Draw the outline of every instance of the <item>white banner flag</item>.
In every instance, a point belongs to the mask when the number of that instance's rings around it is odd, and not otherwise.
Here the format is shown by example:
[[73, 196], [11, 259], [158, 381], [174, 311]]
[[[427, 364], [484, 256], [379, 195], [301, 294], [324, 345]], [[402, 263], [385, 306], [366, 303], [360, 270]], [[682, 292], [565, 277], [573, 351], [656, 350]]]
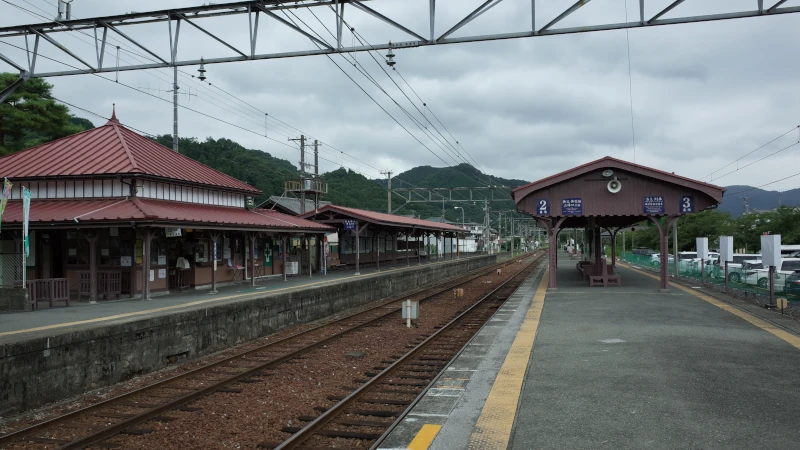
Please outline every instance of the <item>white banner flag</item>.
[[27, 188], [23, 186], [22, 188], [23, 194], [23, 228], [24, 248], [25, 256], [28, 257], [29, 255], [29, 234], [28, 230], [29, 228], [31, 193]]

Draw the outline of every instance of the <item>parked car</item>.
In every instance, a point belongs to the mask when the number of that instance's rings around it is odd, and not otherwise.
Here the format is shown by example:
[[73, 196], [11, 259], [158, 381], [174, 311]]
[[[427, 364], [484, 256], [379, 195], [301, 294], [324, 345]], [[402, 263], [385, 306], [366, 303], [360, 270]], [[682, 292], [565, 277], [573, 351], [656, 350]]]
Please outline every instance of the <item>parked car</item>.
[[[774, 287], [776, 292], [784, 290], [787, 278], [793, 275], [796, 271], [800, 271], [800, 258], [781, 258], [781, 267], [776, 267], [774, 278]], [[744, 284], [755, 285], [764, 289], [769, 289], [769, 276], [768, 278], [769, 269], [762, 266], [762, 268], [748, 270], [744, 272]]]
[[[728, 280], [731, 282], [737, 283], [741, 281], [742, 275], [742, 266], [745, 261], [760, 262], [760, 254], [737, 254], [739, 253], [733, 255], [733, 261], [728, 263]], [[720, 260], [718, 256], [712, 263], [712, 275], [719, 278], [724, 278], [724, 264]]]
[[796, 271], [793, 274], [786, 278], [786, 281], [784, 287], [784, 293], [787, 295], [791, 295], [800, 296], [800, 272]]
[[[710, 273], [710, 269], [713, 268], [713, 260], [719, 260], [720, 254], [716, 252], [708, 252], [707, 257], [703, 264], [704, 269], [707, 274]], [[685, 265], [687, 269], [700, 271], [701, 263], [701, 258], [696, 257], [689, 260]]]
[[640, 247], [632, 250], [632, 254], [639, 255], [649, 256], [654, 254], [658, 254], [659, 253], [654, 250], [648, 248]]

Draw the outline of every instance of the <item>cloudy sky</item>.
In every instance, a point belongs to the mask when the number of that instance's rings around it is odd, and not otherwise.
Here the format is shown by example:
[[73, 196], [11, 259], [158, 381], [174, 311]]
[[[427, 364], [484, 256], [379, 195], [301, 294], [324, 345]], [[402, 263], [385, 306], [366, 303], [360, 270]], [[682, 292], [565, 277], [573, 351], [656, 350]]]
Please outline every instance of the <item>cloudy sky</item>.
[[[300, 154], [289, 140], [304, 132], [323, 141], [323, 171], [344, 165], [378, 178], [381, 168], [398, 172], [420, 165], [442, 166], [473, 158], [483, 171], [502, 177], [534, 180], [606, 155], [633, 161], [628, 59], [625, 31], [602, 32], [396, 50], [397, 69], [413, 89], [413, 93], [397, 75], [391, 75], [429, 119], [418, 95], [448, 130], [433, 121], [445, 136], [453, 135], [468, 154], [449, 156], [402, 112], [393, 101], [353, 67], [353, 56], [337, 56], [333, 59], [391, 114], [423, 143], [416, 141], [325, 56], [207, 65], [209, 85], [181, 76], [182, 104], [241, 127], [232, 126], [184, 109], [180, 113], [181, 136], [228, 138], [297, 163]], [[799, 172], [800, 144], [766, 157], [800, 140], [799, 129], [777, 138], [800, 124], [800, 14], [630, 30], [630, 46], [636, 163], [723, 185], [761, 185]], [[115, 102], [120, 121], [150, 134], [172, 133], [171, 78], [171, 69], [119, 73], [119, 82], [153, 94], [149, 95], [92, 75], [51, 78], [55, 97], [106, 116]], [[456, 33], [452, 37], [524, 31], [530, 28], [530, 0], [506, 0]], [[203, 4], [198, 0], [73, 0], [73, 14], [80, 18]], [[422, 35], [428, 35], [428, 0], [379, 0], [366, 3]], [[307, 39], [275, 21], [262, 17], [257, 52], [280, 52], [314, 48]], [[569, 27], [626, 21], [625, 0], [594, 0], [555, 27]], [[0, 0], [0, 27], [45, 21], [11, 5], [54, 18], [56, 0]], [[411, 40], [408, 35], [349, 7], [344, 17], [369, 44]], [[186, 24], [181, 31], [179, 59], [232, 56], [232, 52]], [[756, 0], [689, 0], [665, 17], [756, 9]], [[246, 52], [248, 35], [246, 15], [198, 22]], [[427, 122], [368, 54], [359, 53], [355, 62], [419, 121]], [[437, 34], [443, 32], [484, 1], [480, 0], [438, 0], [437, 5]], [[122, 28], [167, 60], [169, 44], [166, 24]], [[88, 61], [95, 62], [92, 37], [71, 32], [59, 36], [59, 40]], [[537, 24], [539, 28], [573, 4], [574, 0], [537, 0]], [[329, 41], [331, 36], [307, 10], [299, 10], [297, 16]], [[120, 58], [131, 62], [142, 61], [143, 51], [125, 42]], [[81, 65], [46, 43], [40, 53], [73, 65]], [[326, 8], [315, 8], [322, 23], [334, 30], [334, 13]], [[68, 70], [68, 66], [40, 59], [36, 71]], [[766, 187], [781, 190], [800, 187], [800, 176]], [[649, 17], [672, 0], [646, 0]], [[25, 55], [12, 46], [0, 44], [0, 51], [21, 61]], [[638, 0], [626, 0], [630, 21], [638, 16]], [[775, 139], [736, 164], [723, 166]], [[105, 64], [115, 64], [116, 52], [111, 46]], [[99, 125], [105, 121], [80, 111], [74, 111]], [[295, 128], [270, 120], [265, 133], [264, 113]], [[196, 65], [182, 68], [184, 74], [196, 74]], [[346, 31], [344, 44], [359, 43]], [[791, 0], [783, 6], [800, 6], [800, 0]], [[7, 40], [11, 45], [25, 45], [21, 40]], [[0, 70], [12, 69], [0, 61]]]

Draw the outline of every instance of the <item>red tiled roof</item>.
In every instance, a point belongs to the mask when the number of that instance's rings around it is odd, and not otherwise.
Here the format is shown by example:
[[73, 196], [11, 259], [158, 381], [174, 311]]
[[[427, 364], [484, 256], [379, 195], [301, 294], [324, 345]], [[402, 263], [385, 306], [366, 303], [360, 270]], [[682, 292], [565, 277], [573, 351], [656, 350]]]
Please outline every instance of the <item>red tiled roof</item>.
[[442, 223], [406, 217], [390, 214], [370, 211], [334, 205], [327, 205], [315, 210], [300, 216], [303, 218], [310, 218], [324, 212], [332, 212], [357, 219], [380, 224], [402, 227], [413, 227], [443, 231], [448, 231], [465, 232], [464, 228]]
[[258, 193], [258, 189], [178, 153], [132, 131], [120, 124], [115, 115], [105, 125], [0, 158], [0, 175], [10, 179], [44, 177], [131, 174], [141, 174], [180, 181]]
[[[300, 231], [333, 231], [333, 228], [323, 224], [272, 211], [252, 211], [242, 208], [186, 203], [163, 200], [132, 198], [105, 199], [33, 200], [30, 207], [31, 224], [43, 223], [75, 222], [76, 217], [79, 223], [109, 221], [142, 221], [173, 222], [199, 224], [241, 226], [270, 229], [288, 229]], [[22, 201], [9, 201], [2, 217], [3, 224], [22, 222]]]

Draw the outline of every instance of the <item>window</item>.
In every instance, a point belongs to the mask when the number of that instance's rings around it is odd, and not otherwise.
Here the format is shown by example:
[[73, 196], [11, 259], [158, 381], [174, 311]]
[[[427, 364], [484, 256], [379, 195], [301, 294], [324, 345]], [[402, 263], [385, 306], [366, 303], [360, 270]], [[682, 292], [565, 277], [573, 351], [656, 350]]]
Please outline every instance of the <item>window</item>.
[[789, 271], [800, 270], [800, 261], [783, 261], [781, 270], [785, 271]]

